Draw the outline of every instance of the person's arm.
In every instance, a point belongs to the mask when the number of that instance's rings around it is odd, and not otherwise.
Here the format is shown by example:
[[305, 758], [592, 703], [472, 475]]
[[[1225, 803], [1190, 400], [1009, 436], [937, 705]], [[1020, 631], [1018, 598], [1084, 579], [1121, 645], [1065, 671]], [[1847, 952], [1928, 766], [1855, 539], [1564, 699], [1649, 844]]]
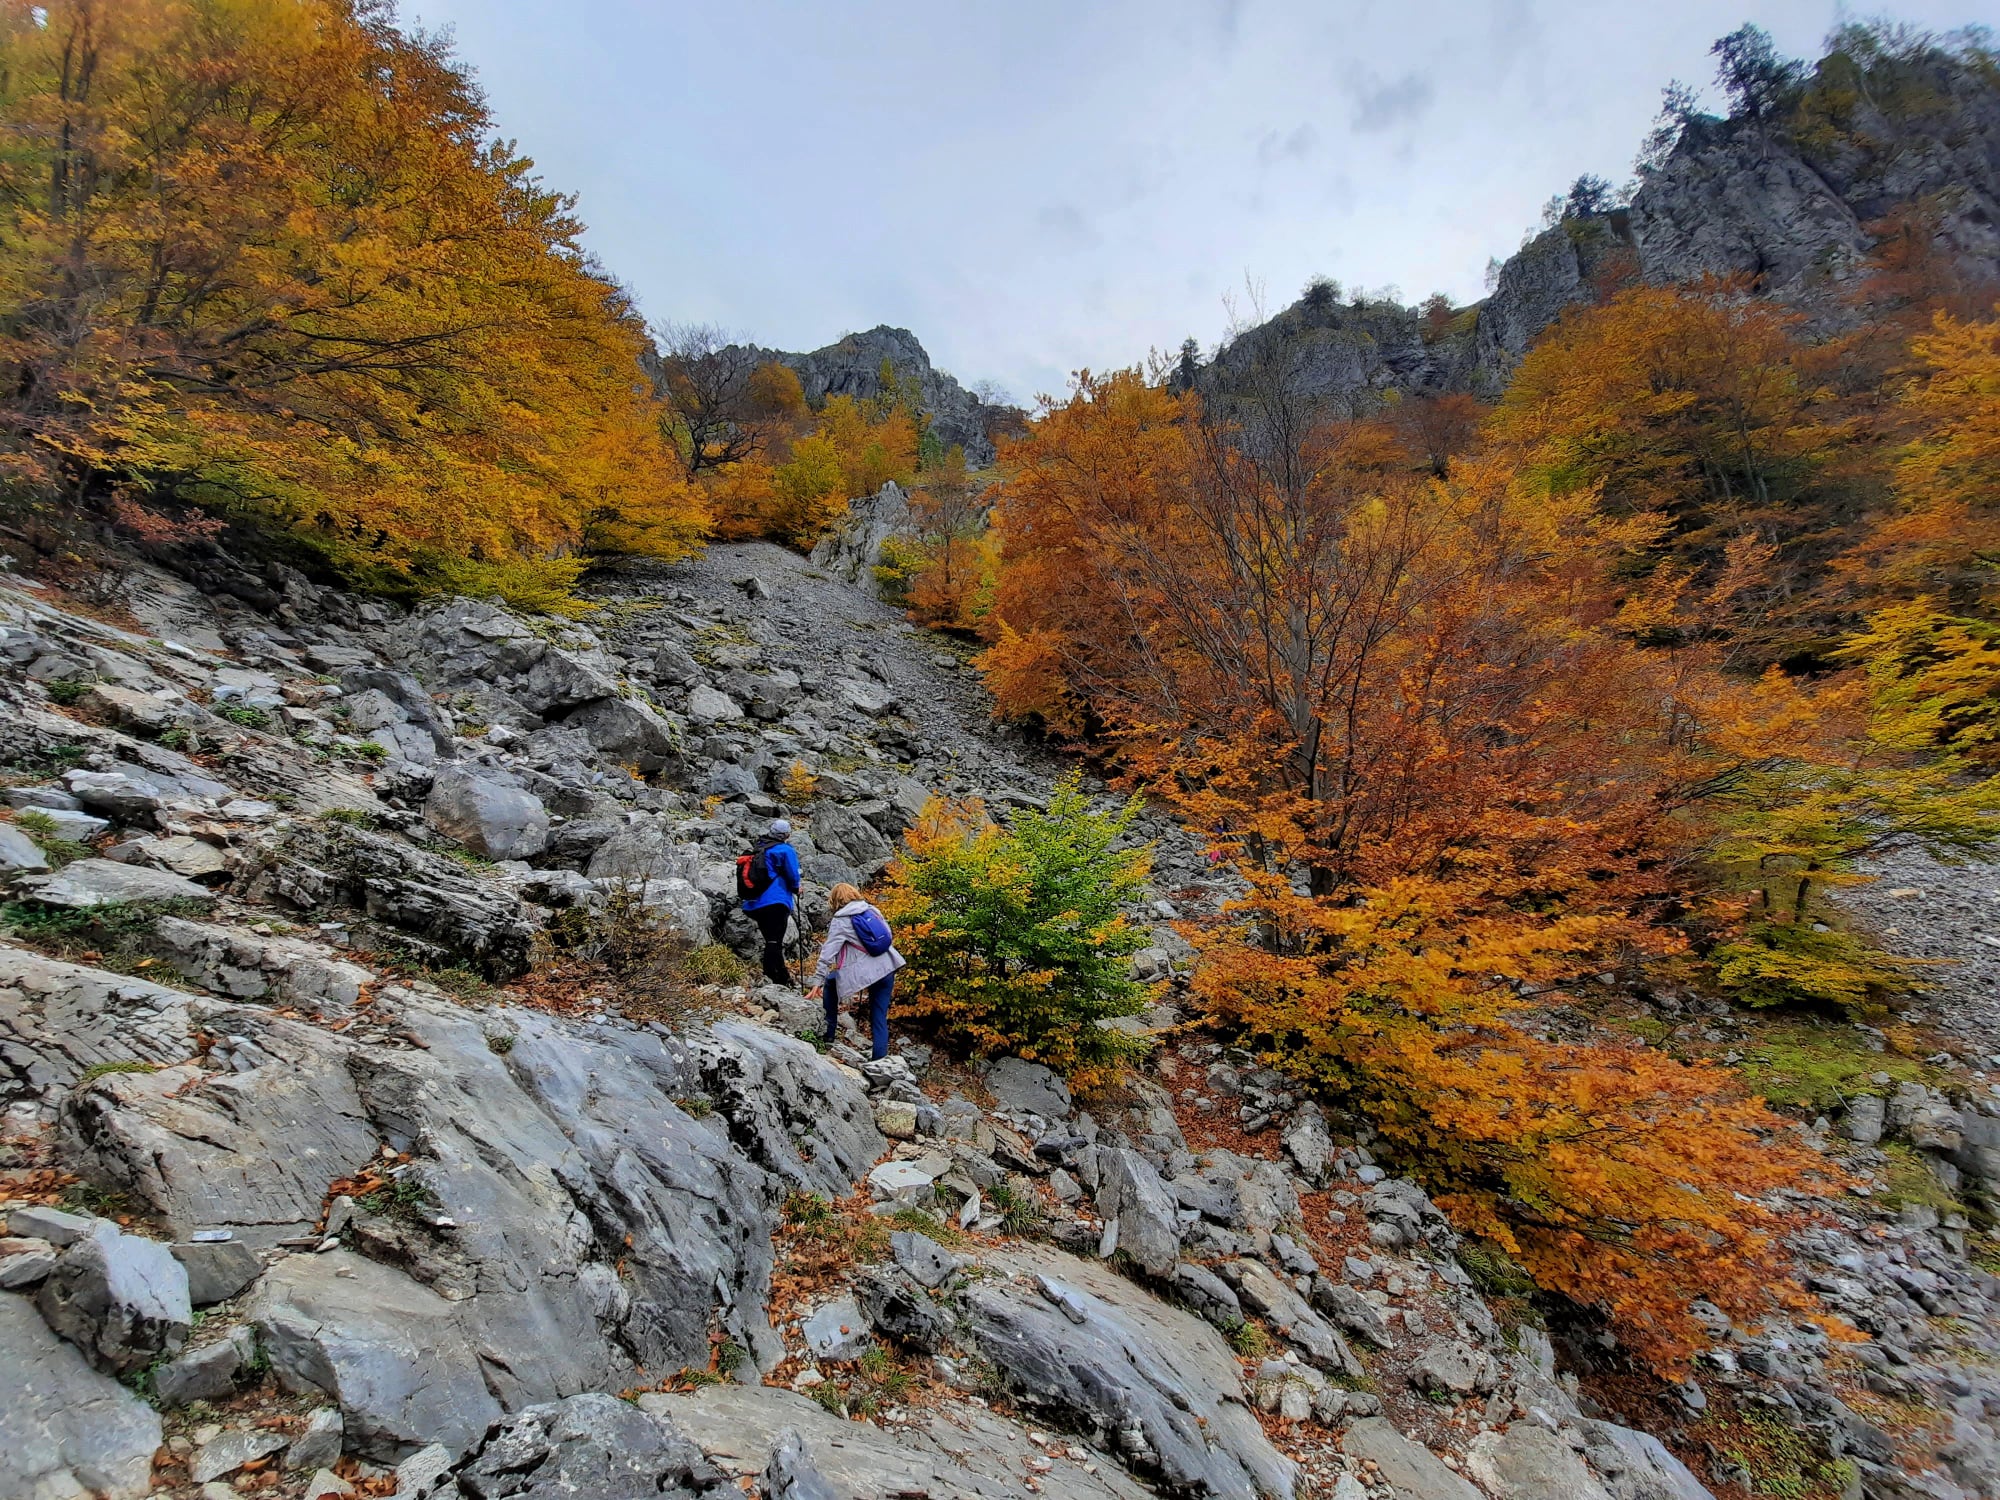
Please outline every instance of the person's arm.
[[796, 850], [787, 844], [780, 852], [779, 867], [781, 879], [792, 896], [797, 899], [801, 891], [802, 877]]
[[827, 937], [819, 952], [809, 988], [815, 988], [822, 984], [831, 972], [842, 951], [852, 939], [851, 924], [845, 918], [835, 917], [830, 925]]

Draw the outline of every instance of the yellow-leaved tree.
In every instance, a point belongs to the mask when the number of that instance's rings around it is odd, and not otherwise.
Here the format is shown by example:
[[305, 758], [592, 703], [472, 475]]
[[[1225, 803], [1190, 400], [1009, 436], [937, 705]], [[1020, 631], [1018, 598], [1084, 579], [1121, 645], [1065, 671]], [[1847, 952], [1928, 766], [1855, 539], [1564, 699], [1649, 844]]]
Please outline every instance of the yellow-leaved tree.
[[704, 508], [671, 462], [640, 356], [644, 334], [624, 295], [587, 260], [570, 199], [543, 186], [513, 145], [495, 138], [478, 92], [439, 38], [405, 32], [376, 0], [57, 0], [0, 9], [0, 353], [7, 395], [0, 407], [0, 464], [17, 509], [171, 496], [277, 527], [350, 579], [396, 590], [441, 585], [558, 598], [592, 547], [678, 556], [700, 537]]

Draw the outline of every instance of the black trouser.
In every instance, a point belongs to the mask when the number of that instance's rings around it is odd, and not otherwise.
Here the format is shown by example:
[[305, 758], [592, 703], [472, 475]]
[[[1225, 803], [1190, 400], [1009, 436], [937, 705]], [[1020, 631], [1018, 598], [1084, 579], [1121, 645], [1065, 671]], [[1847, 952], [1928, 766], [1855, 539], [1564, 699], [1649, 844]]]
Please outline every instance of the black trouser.
[[790, 908], [781, 902], [752, 909], [748, 914], [758, 926], [763, 938], [762, 966], [766, 978], [773, 983], [790, 987], [794, 981], [785, 960], [784, 947], [788, 925], [792, 914]]

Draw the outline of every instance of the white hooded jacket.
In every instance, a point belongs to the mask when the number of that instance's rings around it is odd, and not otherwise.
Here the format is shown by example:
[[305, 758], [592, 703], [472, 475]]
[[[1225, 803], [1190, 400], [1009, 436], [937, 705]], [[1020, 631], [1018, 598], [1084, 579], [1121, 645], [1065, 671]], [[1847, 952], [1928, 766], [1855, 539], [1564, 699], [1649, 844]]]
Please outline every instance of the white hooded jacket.
[[827, 938], [820, 949], [811, 984], [828, 983], [836, 999], [851, 997], [906, 966], [906, 960], [893, 946], [881, 955], [870, 955], [856, 937], [852, 923], [854, 915], [870, 908], [870, 903], [864, 900], [849, 903], [838, 910], [830, 924]]

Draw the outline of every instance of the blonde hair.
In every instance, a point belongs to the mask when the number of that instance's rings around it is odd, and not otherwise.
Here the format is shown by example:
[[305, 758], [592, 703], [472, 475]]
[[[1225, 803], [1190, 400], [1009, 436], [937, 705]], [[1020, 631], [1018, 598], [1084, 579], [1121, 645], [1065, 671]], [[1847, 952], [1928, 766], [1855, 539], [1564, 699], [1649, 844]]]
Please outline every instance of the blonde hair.
[[863, 894], [856, 886], [845, 882], [834, 884], [829, 893], [829, 899], [832, 909], [836, 912], [847, 905], [864, 899]]

